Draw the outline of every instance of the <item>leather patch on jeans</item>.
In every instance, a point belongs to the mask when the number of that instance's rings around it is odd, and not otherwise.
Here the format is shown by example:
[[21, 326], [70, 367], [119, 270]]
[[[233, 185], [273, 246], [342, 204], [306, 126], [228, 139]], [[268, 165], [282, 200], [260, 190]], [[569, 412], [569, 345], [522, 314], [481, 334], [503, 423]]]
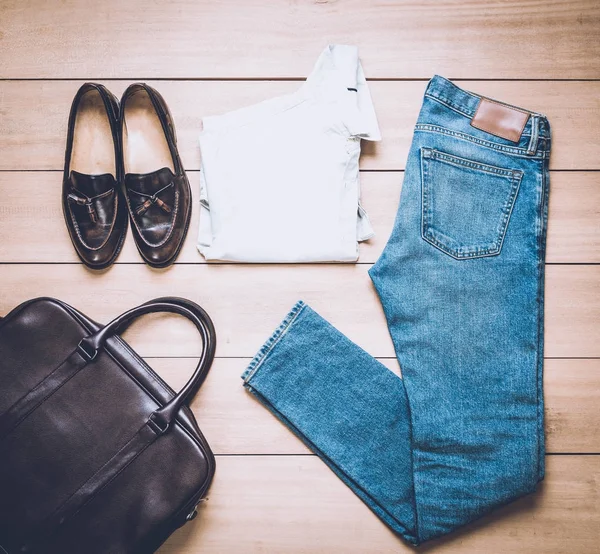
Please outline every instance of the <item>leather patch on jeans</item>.
[[519, 142], [524, 128], [530, 116], [530, 113], [482, 97], [476, 111], [471, 121], [471, 125], [478, 129], [513, 142]]

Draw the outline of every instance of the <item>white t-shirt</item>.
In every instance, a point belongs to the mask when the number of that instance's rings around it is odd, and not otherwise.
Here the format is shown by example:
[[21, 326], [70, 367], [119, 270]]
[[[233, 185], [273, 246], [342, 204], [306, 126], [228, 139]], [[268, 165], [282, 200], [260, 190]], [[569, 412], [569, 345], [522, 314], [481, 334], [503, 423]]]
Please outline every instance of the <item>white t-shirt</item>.
[[354, 261], [358, 260], [358, 242], [370, 238], [374, 234], [365, 211], [360, 205], [359, 173], [360, 139], [380, 140], [380, 132], [364, 73], [355, 46], [330, 45], [322, 52], [313, 71], [297, 92], [218, 116], [205, 117], [200, 137], [201, 159], [200, 220], [198, 248], [207, 260], [226, 260], [242, 262], [289, 262]]

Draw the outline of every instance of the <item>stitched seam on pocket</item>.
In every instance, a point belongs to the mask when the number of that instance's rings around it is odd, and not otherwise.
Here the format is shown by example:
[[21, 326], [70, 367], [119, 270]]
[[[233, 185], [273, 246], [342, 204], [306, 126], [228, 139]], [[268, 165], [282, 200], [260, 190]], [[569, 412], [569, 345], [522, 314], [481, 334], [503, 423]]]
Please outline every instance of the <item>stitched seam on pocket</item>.
[[[501, 168], [465, 159], [429, 148], [421, 148], [421, 182], [422, 196], [421, 219], [421, 235], [424, 240], [436, 248], [457, 260], [472, 259], [498, 255], [501, 251], [508, 226], [523, 175], [523, 171]], [[443, 243], [436, 238], [436, 234], [446, 237], [445, 233], [434, 229], [431, 221], [432, 213], [430, 209], [429, 187], [427, 185], [427, 160], [437, 160], [459, 168], [467, 168], [488, 173], [495, 176], [509, 178], [511, 187], [510, 193], [501, 210], [502, 216], [498, 228], [498, 235], [492, 246], [484, 247], [472, 247], [468, 246], [455, 249]]]
[[423, 150], [431, 153], [432, 155], [428, 156], [429, 159], [436, 159], [449, 164], [459, 167], [466, 167], [472, 169], [486, 172], [495, 175], [507, 177], [514, 177], [515, 173], [519, 173], [520, 171], [501, 168], [487, 164], [466, 159], [434, 149], [424, 148]]

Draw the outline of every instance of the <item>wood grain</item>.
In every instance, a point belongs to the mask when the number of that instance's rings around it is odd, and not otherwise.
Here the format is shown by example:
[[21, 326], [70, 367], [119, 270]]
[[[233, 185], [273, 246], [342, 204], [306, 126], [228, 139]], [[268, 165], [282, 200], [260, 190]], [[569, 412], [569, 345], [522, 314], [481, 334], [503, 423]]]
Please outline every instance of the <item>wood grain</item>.
[[[0, 152], [0, 170], [63, 170], [67, 121], [71, 102], [82, 81], [0, 81]], [[600, 82], [565, 82], [462, 81], [456, 84], [465, 89], [545, 114], [551, 123], [553, 139], [551, 165], [552, 169], [600, 169]], [[277, 81], [246, 82], [242, 81], [148, 81], [163, 94], [173, 114], [178, 136], [178, 146], [186, 169], [199, 169], [200, 153], [197, 139], [202, 117], [229, 111], [296, 90], [300, 82]], [[393, 81], [373, 81], [370, 86], [383, 138], [380, 143], [363, 141], [362, 169], [403, 169], [427, 82]], [[119, 97], [131, 81], [112, 81], [105, 84]]]
[[[251, 358], [217, 358], [207, 379], [191, 406], [210, 445], [216, 454], [309, 454], [308, 448], [242, 387], [241, 375]], [[597, 431], [600, 426], [600, 413], [597, 408], [600, 403], [600, 360], [547, 359], [544, 368], [544, 386], [546, 417], [546, 452], [577, 453], [600, 453], [600, 436]], [[146, 361], [176, 390], [180, 389], [188, 379], [197, 360], [190, 358], [151, 358]], [[397, 359], [379, 359], [394, 372], [399, 373]]]
[[419, 552], [430, 552], [450, 554], [512, 553], [545, 554], [596, 554], [600, 536], [600, 456], [547, 456], [547, 478], [537, 492], [505, 507], [449, 536], [425, 545], [415, 550], [401, 541], [315, 456], [253, 457], [218, 457], [215, 481], [209, 493], [209, 500], [201, 507], [198, 518], [175, 533], [160, 550], [160, 554], [195, 554], [199, 552], [283, 553], [292, 554], [319, 553], [385, 554]]
[[[0, 262], [79, 262], [71, 243], [63, 219], [60, 195], [62, 174], [55, 172], [9, 172], [0, 172], [0, 198], [5, 199], [0, 206], [0, 236], [4, 238], [0, 243]], [[600, 263], [600, 172], [552, 172], [547, 257], [548, 263]], [[399, 200], [403, 173], [395, 172], [362, 172], [361, 179], [363, 204], [368, 212], [376, 232], [376, 237], [360, 245], [360, 263], [373, 263], [380, 255], [391, 232]], [[189, 233], [177, 263], [206, 263], [196, 248], [199, 211], [195, 203]], [[117, 263], [142, 263], [130, 232]], [[199, 177], [197, 172], [189, 172], [193, 196], [197, 198]], [[30, 231], [33, 219], [36, 226], [35, 234]]]
[[37, 78], [74, 77], [92, 79], [115, 77], [139, 78], [162, 77], [196, 78], [201, 77], [303, 77], [309, 72], [319, 52], [328, 43], [359, 43], [367, 74], [372, 77], [426, 78], [438, 72], [453, 77], [488, 78], [595, 78], [600, 73], [599, 6], [594, 0], [536, 2], [532, 0], [489, 2], [484, 9], [475, 2], [454, 0], [427, 3], [390, 0], [374, 3], [361, 0], [272, 2], [265, 0], [238, 0], [226, 2], [200, 2], [180, 0], [175, 5], [140, 0], [95, 2], [78, 0], [56, 2], [4, 0], [1, 7], [0, 78], [32, 77]]
[[[303, 299], [348, 337], [376, 357], [393, 357], [394, 353], [382, 309], [367, 273], [369, 265], [246, 265], [230, 264], [178, 265], [165, 270], [154, 270], [142, 265], [117, 265], [105, 272], [93, 273], [81, 265], [23, 264], [19, 265], [0, 265], [0, 313], [4, 313], [24, 300], [39, 296], [55, 296], [81, 309], [94, 319], [105, 323], [126, 309], [153, 298], [168, 295], [181, 296], [199, 302], [213, 317], [219, 338], [217, 352], [219, 356], [252, 357], [298, 299]], [[600, 315], [600, 265], [549, 265], [546, 274], [546, 304], [545, 353], [547, 357], [600, 357], [599, 325]], [[128, 334], [135, 349], [145, 356], [193, 356], [199, 354], [199, 341], [189, 323], [176, 317], [166, 314], [147, 317], [134, 325]]]
[[[191, 408], [219, 458], [214, 484], [198, 518], [173, 535], [159, 554], [235, 553], [338, 554], [433, 552], [453, 554], [596, 554], [600, 540], [600, 356], [600, 264], [600, 239], [600, 3], [596, 0], [524, 0], [416, 2], [412, 0], [287, 0], [170, 1], [2, 0], [0, 10], [0, 316], [22, 301], [42, 294], [61, 298], [102, 322], [155, 296], [180, 295], [201, 303], [216, 321], [219, 357]], [[393, 224], [406, 160], [427, 79], [437, 73], [456, 80], [460, 87], [547, 115], [552, 127], [551, 187], [547, 258], [544, 380], [547, 445], [547, 458], [547, 477], [540, 490], [443, 539], [413, 550], [395, 536], [348, 488], [284, 426], [242, 388], [239, 374], [295, 301], [301, 297], [341, 331], [395, 372], [399, 371], [383, 313], [366, 271], [382, 251]], [[361, 264], [293, 266], [206, 264], [196, 250], [197, 210], [177, 266], [155, 271], [143, 265], [129, 236], [117, 265], [99, 274], [88, 271], [76, 258], [62, 219], [60, 196], [67, 118], [72, 98], [84, 80], [103, 81], [118, 97], [132, 81], [146, 80], [163, 94], [174, 116], [180, 152], [197, 198], [200, 158], [197, 136], [202, 117], [228, 111], [297, 90], [327, 43], [358, 44], [384, 138], [380, 143], [363, 142], [361, 162], [363, 199], [378, 236], [361, 247]], [[135, 323], [124, 336], [175, 389], [185, 383], [201, 347], [191, 324], [169, 315], [153, 315]]]

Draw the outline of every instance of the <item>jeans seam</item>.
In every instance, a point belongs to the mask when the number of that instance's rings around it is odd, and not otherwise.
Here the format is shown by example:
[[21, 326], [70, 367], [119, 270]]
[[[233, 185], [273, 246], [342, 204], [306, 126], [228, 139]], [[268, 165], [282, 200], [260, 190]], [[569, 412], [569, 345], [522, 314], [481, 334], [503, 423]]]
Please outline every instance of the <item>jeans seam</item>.
[[544, 308], [545, 276], [545, 255], [547, 239], [547, 217], [549, 185], [548, 164], [542, 164], [541, 188], [541, 195], [540, 224], [538, 244], [539, 245], [538, 258], [539, 271], [537, 295], [538, 299], [538, 331], [537, 358], [536, 362], [537, 370], [536, 388], [537, 396], [537, 427], [536, 431], [538, 460], [537, 461], [537, 481], [541, 481], [542, 464], [545, 468], [545, 453], [543, 379], [544, 364], [543, 359], [544, 337]]
[[425, 93], [425, 97], [438, 102], [442, 104], [452, 110], [467, 118], [471, 119], [473, 116], [472, 114], [468, 114], [459, 108], [448, 101], [438, 96], [435, 96], [429, 93]]
[[415, 127], [415, 131], [436, 133], [460, 139], [477, 144], [483, 147], [498, 151], [515, 156], [530, 159], [544, 159], [548, 157], [546, 151], [542, 150], [537, 156], [527, 155], [527, 150], [524, 148], [506, 146], [472, 136], [462, 132], [449, 129], [436, 125], [423, 123], [418, 123]]
[[271, 352], [279, 342], [285, 335], [291, 326], [307, 305], [301, 300], [295, 304], [287, 315], [270, 337], [265, 341], [257, 353], [251, 361], [242, 375], [245, 384], [247, 384], [268, 357]]
[[515, 172], [516, 170], [495, 166], [485, 163], [472, 160], [467, 158], [461, 157], [439, 150], [431, 148], [422, 148], [421, 150], [426, 152], [429, 159], [437, 159], [454, 166], [467, 168], [480, 171], [501, 177], [510, 178], [514, 178]]
[[539, 137], [539, 116], [535, 114], [531, 115], [532, 125], [531, 124], [532, 130], [530, 140], [527, 149], [527, 154], [532, 155], [536, 153], [538, 145]]

